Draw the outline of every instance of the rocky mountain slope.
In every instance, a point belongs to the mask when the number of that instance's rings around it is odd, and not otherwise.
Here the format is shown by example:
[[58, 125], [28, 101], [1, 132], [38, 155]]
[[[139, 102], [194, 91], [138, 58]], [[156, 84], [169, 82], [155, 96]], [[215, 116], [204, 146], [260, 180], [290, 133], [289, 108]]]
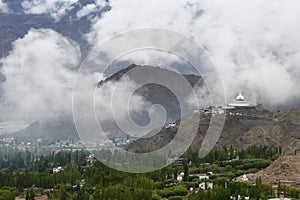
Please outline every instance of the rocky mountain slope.
[[[227, 111], [225, 124], [221, 135], [215, 147], [216, 148], [221, 148], [225, 146], [233, 146], [237, 148], [247, 148], [248, 146], [259, 145], [282, 147], [284, 153], [294, 153], [294, 151], [300, 149], [300, 123], [294, 120], [294, 112], [300, 112], [298, 111], [294, 111], [275, 114], [269, 111], [256, 107], [251, 107], [247, 108], [241, 108], [232, 110], [230, 115]], [[177, 132], [178, 125], [174, 127], [164, 128], [156, 135], [146, 138], [140, 138], [130, 145], [128, 149], [130, 151], [151, 151], [160, 148], [170, 142]], [[198, 132], [190, 148], [199, 149], [207, 131], [210, 121], [210, 114], [203, 114], [199, 122]], [[178, 120], [177, 124], [181, 122]], [[293, 123], [290, 123], [292, 119]]]
[[276, 184], [280, 180], [281, 183], [289, 185], [298, 185], [300, 182], [300, 156], [299, 154], [297, 155], [291, 155], [283, 156], [276, 160], [268, 167], [254, 174], [248, 174], [247, 176], [249, 180], [249, 181], [255, 183], [255, 181], [257, 177], [261, 177], [263, 181], [272, 184]]

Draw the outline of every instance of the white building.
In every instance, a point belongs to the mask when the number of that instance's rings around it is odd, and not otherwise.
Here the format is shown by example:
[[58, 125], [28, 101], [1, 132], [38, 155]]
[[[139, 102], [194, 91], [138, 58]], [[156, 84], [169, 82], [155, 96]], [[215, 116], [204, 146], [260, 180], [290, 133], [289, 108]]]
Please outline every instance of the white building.
[[176, 123], [169, 123], [165, 128], [175, 127], [176, 125]]
[[227, 105], [230, 107], [249, 107], [250, 105], [247, 101], [246, 99], [242, 94], [241, 90], [240, 90], [238, 95], [235, 100], [236, 101]]
[[[237, 199], [233, 196], [231, 196], [231, 199], [234, 200], [242, 200], [242, 198], [239, 194], [237, 198]], [[245, 200], [249, 200], [251, 198], [249, 197], [244, 197]]]
[[247, 176], [244, 174], [241, 179], [243, 181], [248, 181], [249, 180]]
[[177, 177], [177, 181], [182, 181], [185, 174], [183, 173], [185, 172], [181, 172]]
[[211, 113], [214, 114], [224, 114], [225, 112], [222, 106], [213, 106], [211, 110]]
[[209, 178], [209, 176], [205, 174], [201, 175], [199, 175], [199, 179], [201, 180], [205, 179], [208, 180]]
[[183, 179], [183, 177], [181, 176], [177, 176], [177, 181], [182, 181]]
[[191, 174], [188, 176], [193, 176], [197, 177], [201, 180], [206, 180], [204, 179], [209, 180], [209, 175], [207, 174]]
[[64, 170], [60, 165], [59, 167], [55, 168], [53, 168], [53, 173], [57, 173]]
[[205, 183], [206, 182], [203, 182], [199, 184], [199, 188], [203, 190], [212, 189], [213, 187], [213, 183], [209, 182]]

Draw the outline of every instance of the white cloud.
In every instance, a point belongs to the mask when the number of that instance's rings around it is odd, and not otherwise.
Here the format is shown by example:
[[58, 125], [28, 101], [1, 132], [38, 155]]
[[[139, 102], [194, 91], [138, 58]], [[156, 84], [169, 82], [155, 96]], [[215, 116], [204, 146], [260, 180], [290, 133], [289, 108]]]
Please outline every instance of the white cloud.
[[150, 1], [142, 0], [110, 0], [111, 11], [107, 12], [93, 24], [93, 31], [87, 36], [92, 44], [106, 39], [119, 32], [138, 28], [149, 27], [171, 29], [183, 33], [197, 42], [204, 45], [221, 74], [229, 101], [234, 97], [239, 89], [247, 90], [247, 95], [254, 104], [257, 100], [262, 101], [270, 106], [282, 104], [299, 102], [300, 96], [299, 86], [300, 82], [300, 23], [299, 0], [288, 1], [282, 0], [275, 1], [271, 0], [248, 0], [244, 1], [228, 0], [176, 1], [168, 0], [164, 1], [154, 0]]
[[176, 27], [176, 30], [181, 27], [176, 25], [183, 24], [181, 25], [187, 26], [191, 17], [192, 17], [192, 13], [186, 12], [185, 5], [186, 7], [186, 1], [177, 1], [167, 0], [162, 2], [157, 0], [152, 1], [138, 0], [113, 0], [109, 2], [112, 10], [103, 14], [103, 17], [95, 23], [93, 27], [95, 35], [91, 35], [91, 37], [94, 36], [98, 39], [103, 40], [121, 31], [128, 30], [136, 28], [153, 27], [168, 28], [172, 28]]
[[96, 11], [97, 9], [96, 5], [94, 4], [88, 4], [82, 8], [77, 14], [77, 17], [80, 18], [84, 17], [90, 14], [91, 13]]
[[76, 74], [73, 68], [77, 66], [79, 61], [80, 55], [79, 47], [74, 42], [70, 41], [54, 31], [47, 29], [42, 29], [38, 30], [32, 29], [25, 37], [16, 41], [13, 46], [13, 49], [9, 56], [0, 60], [2, 64], [1, 72], [6, 78], [2, 85], [3, 92], [2, 101], [3, 105], [7, 110], [7, 117], [15, 119], [37, 120], [45, 118], [57, 117], [62, 114], [67, 114], [71, 113], [71, 94]]
[[67, 9], [73, 4], [79, 1], [77, 0], [25, 0], [22, 2], [22, 6], [23, 8], [25, 13], [30, 14], [50, 14], [54, 19], [58, 20], [63, 16], [65, 15]]
[[[78, 75], [77, 69], [80, 61], [80, 53], [79, 46], [75, 43], [52, 30], [46, 29], [32, 29], [24, 37], [14, 42], [13, 49], [7, 57], [0, 60], [1, 67], [0, 73], [5, 76], [5, 81], [0, 85], [3, 92], [0, 103], [0, 107], [3, 113], [4, 120], [25, 120], [29, 121], [40, 120], [50, 120], [61, 116], [65, 116], [72, 120], [72, 97], [74, 84]], [[146, 102], [141, 96], [135, 95], [132, 97], [131, 89], [136, 87], [134, 82], [126, 78], [118, 82], [110, 82], [99, 88], [95, 96], [97, 112], [106, 122], [115, 119], [121, 121], [128, 117], [128, 112], [139, 112], [145, 109]], [[79, 94], [75, 92], [75, 97], [80, 104], [76, 111], [85, 120], [92, 121], [94, 117], [94, 102], [93, 93], [98, 82], [105, 78], [102, 73], [88, 71], [80, 72], [81, 79]], [[117, 115], [112, 115], [111, 104], [112, 95], [115, 89], [118, 89], [118, 98], [113, 105], [117, 111]], [[126, 106], [129, 99], [131, 103], [130, 108]], [[94, 127], [93, 130], [99, 130]]]
[[0, 0], [0, 12], [6, 13], [10, 12], [10, 10], [7, 5], [7, 4], [2, 1], [4, 0]]
[[86, 16], [95, 12], [98, 12], [109, 4], [109, 3], [104, 0], [97, 0], [93, 3], [88, 4], [81, 8], [82, 9], [78, 11], [77, 16], [79, 18], [85, 17]]
[[299, 83], [300, 67], [300, 62], [295, 60], [300, 56], [300, 41], [297, 35], [300, 35], [300, 26], [297, 22], [300, 16], [300, 13], [296, 10], [300, 5], [300, 1], [270, 1], [272, 0], [262, 1], [258, 0], [239, 2], [232, 0], [222, 1], [215, 0], [211, 1], [204, 1], [203, 7], [205, 13], [196, 23], [198, 30], [199, 39], [207, 48], [219, 70], [223, 78], [227, 92], [232, 97], [232, 89], [237, 90], [236, 88], [249, 89], [248, 95], [253, 96], [259, 96], [262, 101], [271, 104], [283, 104], [288, 101], [300, 99]]

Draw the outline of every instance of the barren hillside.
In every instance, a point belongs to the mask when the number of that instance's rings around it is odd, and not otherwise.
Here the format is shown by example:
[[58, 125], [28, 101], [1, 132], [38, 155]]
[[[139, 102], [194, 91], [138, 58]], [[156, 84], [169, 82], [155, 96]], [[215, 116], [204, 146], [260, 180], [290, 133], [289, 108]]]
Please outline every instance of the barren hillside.
[[254, 174], [251, 174], [247, 175], [247, 176], [251, 182], [255, 182], [256, 178], [260, 176], [264, 182], [266, 182], [272, 184], [276, 184], [279, 179], [282, 183], [290, 185], [298, 185], [300, 182], [300, 156], [299, 154], [297, 155], [290, 155], [281, 157], [275, 161], [268, 167]]
[[[225, 124], [221, 135], [217, 143], [216, 148], [221, 148], [225, 146], [233, 146], [237, 148], [247, 148], [248, 146], [259, 145], [273, 146], [277, 147], [282, 146], [284, 153], [294, 153], [295, 151], [300, 149], [300, 123], [291, 123], [289, 116], [293, 116], [292, 114], [284, 113], [285, 118], [279, 117], [281, 113], [274, 115], [269, 111], [257, 109], [256, 107], [248, 108], [236, 109], [230, 112], [241, 113], [243, 115], [231, 115], [227, 114]], [[173, 127], [165, 128], [155, 135], [148, 138], [141, 138], [134, 142], [128, 149], [131, 151], [143, 150], [144, 151], [151, 151], [159, 148], [167, 144], [176, 134], [177, 130], [177, 126]], [[206, 133], [210, 122], [210, 115], [203, 115], [199, 122], [199, 126], [197, 135], [192, 144], [192, 148], [199, 149]], [[178, 124], [181, 121], [177, 121]]]

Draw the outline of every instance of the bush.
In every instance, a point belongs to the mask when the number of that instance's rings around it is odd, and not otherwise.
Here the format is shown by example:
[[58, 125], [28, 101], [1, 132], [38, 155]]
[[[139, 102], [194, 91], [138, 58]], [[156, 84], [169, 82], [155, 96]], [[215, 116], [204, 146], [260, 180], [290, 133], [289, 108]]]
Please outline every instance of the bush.
[[156, 194], [152, 196], [151, 200], [160, 200], [161, 198], [157, 195]]
[[0, 190], [0, 200], [15, 200], [16, 192], [8, 190]]
[[166, 198], [168, 198], [172, 196], [186, 196], [188, 192], [187, 193], [187, 189], [181, 186], [176, 186], [174, 187], [162, 190], [159, 190], [158, 193], [161, 197]]
[[173, 196], [168, 199], [170, 200], [180, 200], [184, 199], [180, 196]]

